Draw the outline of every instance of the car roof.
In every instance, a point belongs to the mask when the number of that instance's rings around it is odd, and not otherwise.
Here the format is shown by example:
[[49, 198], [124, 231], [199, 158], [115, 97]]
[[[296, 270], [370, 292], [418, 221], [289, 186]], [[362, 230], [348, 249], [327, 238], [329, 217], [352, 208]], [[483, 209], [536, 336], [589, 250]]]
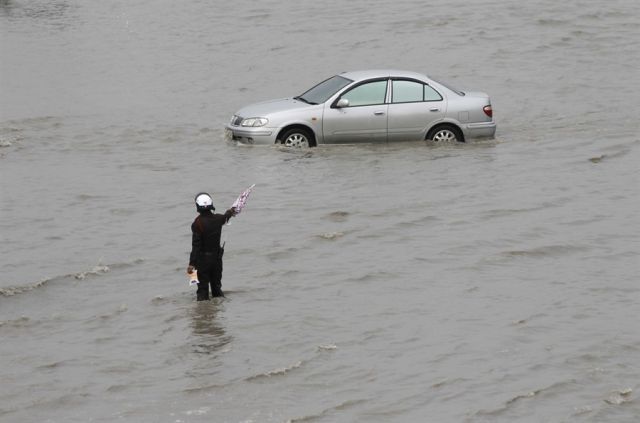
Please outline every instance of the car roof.
[[354, 81], [358, 81], [375, 78], [392, 77], [414, 78], [421, 79], [428, 77], [424, 74], [419, 73], [410, 71], [397, 70], [391, 69], [376, 69], [372, 70], [361, 70], [344, 72], [339, 75]]

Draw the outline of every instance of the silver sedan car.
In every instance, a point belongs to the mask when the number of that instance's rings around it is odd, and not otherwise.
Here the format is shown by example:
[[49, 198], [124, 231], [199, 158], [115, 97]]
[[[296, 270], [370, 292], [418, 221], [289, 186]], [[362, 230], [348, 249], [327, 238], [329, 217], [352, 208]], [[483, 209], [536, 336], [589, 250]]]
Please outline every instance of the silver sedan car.
[[320, 83], [299, 96], [262, 102], [247, 106], [239, 110], [225, 127], [226, 136], [241, 143], [269, 145], [278, 144], [294, 147], [312, 147], [322, 144], [345, 144], [421, 140], [464, 142], [471, 139], [492, 138], [496, 130], [490, 99], [486, 93], [459, 91], [419, 73], [390, 70], [368, 70], [340, 73]]

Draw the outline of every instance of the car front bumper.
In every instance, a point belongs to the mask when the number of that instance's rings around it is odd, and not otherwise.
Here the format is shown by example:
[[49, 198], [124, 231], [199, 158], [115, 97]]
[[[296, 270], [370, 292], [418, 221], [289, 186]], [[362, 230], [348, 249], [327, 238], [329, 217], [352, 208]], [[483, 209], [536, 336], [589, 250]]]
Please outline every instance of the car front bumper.
[[273, 128], [257, 127], [245, 127], [226, 125], [225, 128], [225, 137], [229, 140], [237, 141], [243, 144], [247, 144], [270, 145], [276, 143], [277, 129]]
[[463, 126], [463, 130], [465, 139], [486, 138], [494, 138], [496, 130], [496, 123], [492, 121], [491, 122], [469, 123]]

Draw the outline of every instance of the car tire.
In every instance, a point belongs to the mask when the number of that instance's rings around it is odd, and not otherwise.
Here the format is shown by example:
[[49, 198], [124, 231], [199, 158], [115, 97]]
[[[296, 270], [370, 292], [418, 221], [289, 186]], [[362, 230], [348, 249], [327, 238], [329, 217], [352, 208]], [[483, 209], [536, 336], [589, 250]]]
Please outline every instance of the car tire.
[[435, 142], [465, 142], [464, 137], [460, 129], [452, 125], [439, 125], [429, 131], [427, 135], [426, 139]]
[[288, 147], [297, 148], [307, 148], [315, 146], [315, 142], [312, 134], [307, 130], [303, 128], [293, 128], [284, 132], [280, 139], [281, 144]]

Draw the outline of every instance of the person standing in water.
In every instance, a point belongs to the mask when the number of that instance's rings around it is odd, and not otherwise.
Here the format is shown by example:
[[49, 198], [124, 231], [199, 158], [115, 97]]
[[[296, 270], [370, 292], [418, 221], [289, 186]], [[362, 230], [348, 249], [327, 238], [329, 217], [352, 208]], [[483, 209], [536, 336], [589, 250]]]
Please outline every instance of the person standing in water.
[[191, 225], [192, 237], [192, 246], [187, 273], [192, 274], [196, 269], [198, 278], [197, 301], [209, 300], [209, 285], [211, 286], [211, 297], [224, 297], [221, 287], [222, 271], [223, 267], [222, 258], [224, 251], [224, 247], [220, 245], [222, 226], [228, 222], [230, 218], [237, 214], [236, 208], [232, 207], [223, 214], [215, 214], [211, 196], [207, 193], [203, 192], [196, 195], [195, 202], [198, 215]]

